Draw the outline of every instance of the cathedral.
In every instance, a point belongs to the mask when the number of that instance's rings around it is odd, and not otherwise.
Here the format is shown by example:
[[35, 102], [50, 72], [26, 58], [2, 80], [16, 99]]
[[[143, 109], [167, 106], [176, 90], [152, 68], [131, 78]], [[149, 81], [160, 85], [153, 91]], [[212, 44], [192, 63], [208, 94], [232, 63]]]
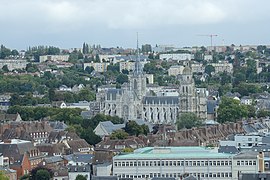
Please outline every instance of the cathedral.
[[126, 120], [134, 120], [139, 119], [154, 124], [174, 124], [179, 116], [183, 113], [192, 112], [202, 119], [206, 119], [207, 115], [206, 96], [206, 88], [196, 88], [192, 75], [191, 68], [187, 64], [183, 71], [183, 74], [178, 77], [180, 84], [178, 88], [179, 96], [149, 96], [149, 90], [147, 87], [146, 75], [143, 71], [139, 58], [137, 58], [133, 73], [129, 77], [129, 83], [124, 84], [120, 89], [105, 89], [98, 92], [96, 97], [99, 105], [100, 112], [106, 115], [114, 116], [118, 116]]

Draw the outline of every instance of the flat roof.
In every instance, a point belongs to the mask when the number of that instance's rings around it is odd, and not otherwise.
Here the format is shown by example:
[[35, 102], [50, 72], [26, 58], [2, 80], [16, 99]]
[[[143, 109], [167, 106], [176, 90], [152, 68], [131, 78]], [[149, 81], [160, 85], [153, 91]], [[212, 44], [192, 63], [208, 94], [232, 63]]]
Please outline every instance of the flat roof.
[[215, 149], [198, 146], [185, 146], [181, 147], [147, 147], [138, 149], [133, 152], [134, 153], [118, 155], [113, 158], [114, 160], [129, 159], [179, 159], [194, 158], [198, 159], [215, 158], [223, 158], [221, 159], [227, 158], [231, 158], [235, 155], [227, 153], [220, 153]]

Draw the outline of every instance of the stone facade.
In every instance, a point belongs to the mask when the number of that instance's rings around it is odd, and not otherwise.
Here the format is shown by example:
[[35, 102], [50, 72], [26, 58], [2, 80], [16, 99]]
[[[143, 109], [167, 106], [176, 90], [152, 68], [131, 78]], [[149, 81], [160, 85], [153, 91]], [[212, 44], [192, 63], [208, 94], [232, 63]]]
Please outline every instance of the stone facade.
[[146, 75], [143, 73], [139, 59], [135, 63], [135, 68], [132, 75], [129, 76], [129, 83], [123, 85], [121, 89], [106, 89], [102, 90], [97, 93], [97, 101], [100, 105], [100, 112], [109, 115], [114, 116], [118, 116], [127, 120], [131, 120], [142, 119], [147, 122], [155, 124], [174, 124], [177, 118], [181, 113], [192, 112], [197, 114], [201, 119], [206, 119], [207, 115], [206, 100], [206, 89], [202, 88], [199, 89], [195, 87], [194, 81], [192, 77], [192, 73], [191, 69], [187, 66], [185, 67], [181, 76], [179, 76], [180, 84], [178, 91], [179, 91], [179, 96], [148, 96], [148, 89], [146, 85]]

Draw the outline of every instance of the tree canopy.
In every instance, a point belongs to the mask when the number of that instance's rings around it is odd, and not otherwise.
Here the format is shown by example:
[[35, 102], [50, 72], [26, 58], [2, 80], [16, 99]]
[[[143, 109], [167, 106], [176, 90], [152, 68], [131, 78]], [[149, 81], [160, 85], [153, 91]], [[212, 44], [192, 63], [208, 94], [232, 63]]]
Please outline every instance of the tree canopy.
[[193, 127], [199, 126], [201, 125], [201, 121], [197, 116], [195, 113], [182, 113], [178, 118], [176, 122], [177, 128], [180, 129], [185, 128], [189, 129]]
[[246, 105], [242, 105], [239, 100], [234, 99], [232, 98], [224, 97], [221, 99], [221, 103], [219, 105], [217, 113], [218, 113], [218, 121], [219, 123], [230, 122], [237, 122], [237, 121], [242, 119], [243, 118], [248, 117], [248, 108]]

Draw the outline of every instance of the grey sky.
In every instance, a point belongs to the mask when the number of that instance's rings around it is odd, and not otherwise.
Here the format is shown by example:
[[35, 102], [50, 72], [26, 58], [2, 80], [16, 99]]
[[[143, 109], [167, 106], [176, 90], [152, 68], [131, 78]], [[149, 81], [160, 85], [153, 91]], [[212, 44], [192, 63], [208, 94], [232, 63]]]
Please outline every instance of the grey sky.
[[91, 44], [100, 44], [104, 47], [116, 46], [129, 47], [136, 47], [136, 33], [138, 30], [140, 37], [140, 43], [161, 44], [173, 44], [177, 46], [210, 45], [210, 38], [196, 35], [201, 34], [218, 34], [218, 37], [214, 38], [214, 44], [221, 46], [223, 42], [228, 45], [233, 43], [237, 45], [242, 44], [270, 44], [269, 28], [270, 12], [270, 0], [161, 0], [0, 0], [0, 43], [12, 48], [24, 49], [28, 46], [37, 45], [54, 45], [62, 48], [79, 47], [84, 41]]

